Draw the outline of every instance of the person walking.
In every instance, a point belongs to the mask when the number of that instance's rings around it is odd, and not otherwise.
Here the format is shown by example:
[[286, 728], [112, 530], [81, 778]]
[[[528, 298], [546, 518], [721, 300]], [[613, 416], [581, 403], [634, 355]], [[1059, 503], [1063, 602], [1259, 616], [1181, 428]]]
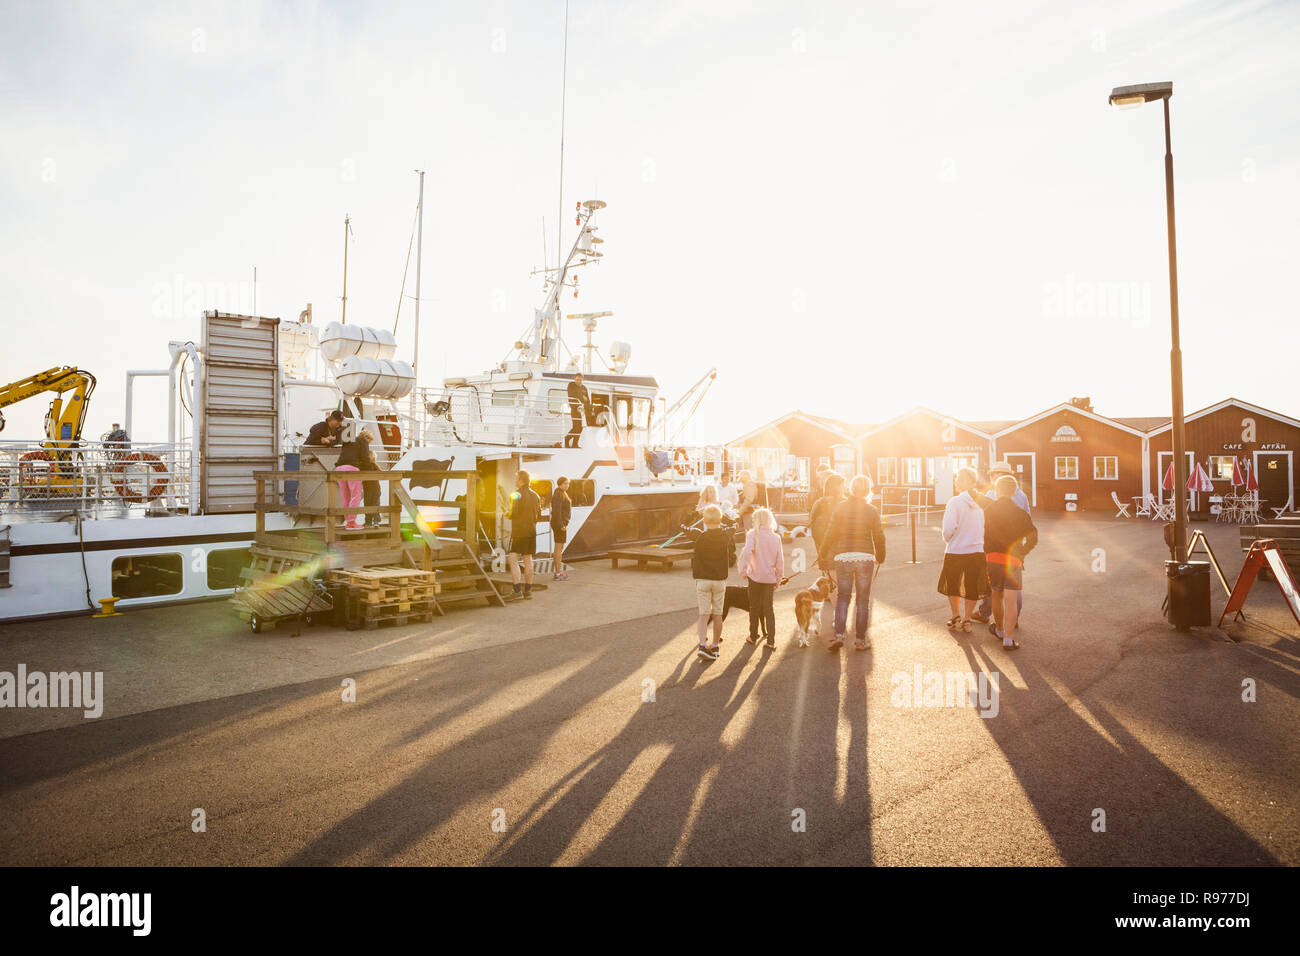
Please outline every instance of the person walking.
[[834, 512], [844, 498], [845, 478], [836, 471], [825, 476], [822, 493], [812, 508], [809, 517], [809, 528], [817, 553], [817, 565], [827, 572], [833, 572], [833, 561], [825, 550], [826, 538]]
[[[1014, 477], [1013, 471], [1009, 463], [1004, 460], [994, 463], [989, 469], [990, 486], [987, 492], [987, 503], [990, 504], [996, 500], [995, 487], [998, 480], [1004, 475]], [[993, 620], [992, 594], [982, 599], [976, 611], [972, 616], [972, 620], [989, 625], [990, 633], [996, 630]], [[1031, 515], [1030, 500], [1017, 481], [1017, 487], [1012, 501], [1028, 515]], [[1023, 589], [1016, 589], [1017, 617], [1022, 616], [1023, 602]], [[1023, 576], [1023, 563], [1020, 569], [1020, 575]]]
[[[512, 580], [513, 595], [531, 598], [534, 572], [533, 557], [537, 549], [536, 526], [540, 517], [541, 505], [540, 498], [531, 488], [531, 475], [523, 468], [516, 473], [515, 491], [511, 496], [510, 526], [511, 532], [507, 558]], [[521, 589], [521, 558], [523, 566]]]
[[826, 568], [833, 567], [836, 578], [836, 602], [834, 632], [829, 648], [836, 651], [844, 645], [850, 599], [855, 600], [855, 649], [860, 651], [870, 648], [869, 630], [871, 585], [886, 557], [886, 545], [881, 518], [877, 509], [868, 502], [873, 489], [871, 478], [861, 473], [850, 482], [850, 496], [837, 504], [825, 537]]
[[572, 504], [567, 492], [569, 481], [568, 477], [562, 476], [557, 479], [551, 502], [550, 517], [550, 526], [553, 544], [553, 570], [554, 580], [561, 581], [569, 579], [563, 564], [562, 557], [564, 547], [567, 542], [567, 528], [571, 518]]
[[[703, 531], [691, 531], [695, 544], [692, 556], [692, 569], [696, 592], [699, 617], [697, 624], [698, 653], [702, 658], [713, 660], [717, 658], [722, 638], [726, 584], [730, 568], [736, 561], [734, 535], [721, 529], [722, 513], [717, 504], [707, 504], [703, 510]], [[707, 643], [709, 623], [713, 626], [713, 643]]]
[[754, 510], [761, 506], [760, 497], [760, 487], [749, 470], [743, 470], [738, 474], [739, 488], [739, 501], [738, 505], [742, 529], [749, 530], [753, 525], [752, 518]]
[[758, 643], [760, 622], [764, 628], [767, 648], [775, 648], [775, 618], [773, 604], [774, 591], [784, 575], [784, 557], [781, 539], [774, 529], [775, 521], [772, 513], [767, 507], [759, 507], [752, 512], [753, 526], [747, 535], [738, 564], [742, 577], [747, 580], [749, 603], [749, 635], [746, 640], [751, 645]]
[[973, 628], [970, 619], [978, 601], [989, 591], [984, 556], [984, 510], [973, 496], [978, 480], [976, 470], [965, 466], [956, 473], [957, 494], [946, 503], [941, 532], [946, 544], [944, 560], [938, 583], [938, 590], [948, 598], [952, 615], [946, 624], [951, 630], [969, 633]]
[[1011, 474], [1002, 474], [995, 483], [996, 500], [985, 511], [984, 547], [994, 616], [993, 635], [1002, 639], [1003, 648], [1010, 652], [1021, 646], [1013, 637], [1018, 622], [1018, 605], [1011, 595], [1018, 595], [1023, 588], [1022, 569], [1024, 556], [1037, 545], [1038, 534], [1030, 515], [1013, 499], [1020, 486]]
[[572, 381], [568, 385], [566, 390], [572, 425], [570, 431], [565, 438], [565, 447], [579, 448], [584, 422], [589, 415], [590, 403], [590, 397], [581, 372], [576, 372]]
[[826, 481], [831, 472], [829, 465], [825, 463], [819, 464], [813, 477], [809, 484], [808, 508], [810, 515], [817, 502], [824, 493]]

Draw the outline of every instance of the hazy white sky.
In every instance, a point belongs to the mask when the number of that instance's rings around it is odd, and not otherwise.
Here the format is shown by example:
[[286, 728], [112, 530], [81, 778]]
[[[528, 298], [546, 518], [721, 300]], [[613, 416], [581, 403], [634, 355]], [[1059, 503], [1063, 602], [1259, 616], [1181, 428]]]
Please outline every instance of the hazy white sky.
[[[793, 407], [861, 422], [883, 421], [919, 403], [968, 419], [1023, 417], [1074, 395], [1089, 394], [1103, 415], [1168, 413], [1168, 309], [1160, 108], [1117, 111], [1105, 103], [1113, 85], [1171, 79], [1187, 408], [1234, 396], [1300, 416], [1300, 336], [1293, 276], [1300, 258], [1300, 4], [1253, 2], [973, 3], [571, 2], [564, 205], [568, 228], [574, 200], [601, 197], [605, 263], [584, 272], [574, 311], [614, 310], [601, 337], [633, 342], [632, 372], [657, 375], [671, 400], [713, 364], [721, 373], [697, 420], [697, 440], [726, 440]], [[201, 309], [250, 310], [252, 266], [258, 266], [258, 312], [292, 318], [310, 301], [318, 324], [338, 318], [344, 213], [354, 217], [348, 320], [392, 327], [414, 208], [417, 167], [427, 170], [421, 379], [426, 384], [496, 363], [528, 320], [542, 293], [528, 271], [541, 264], [543, 219], [554, 250], [564, 1], [421, 3], [5, 3], [0, 11], [1, 382], [61, 363], [87, 367], [101, 379], [87, 431], [96, 435], [121, 415], [125, 369], [165, 366], [167, 339], [197, 337]], [[11, 408], [5, 439], [36, 434], [45, 402]]]

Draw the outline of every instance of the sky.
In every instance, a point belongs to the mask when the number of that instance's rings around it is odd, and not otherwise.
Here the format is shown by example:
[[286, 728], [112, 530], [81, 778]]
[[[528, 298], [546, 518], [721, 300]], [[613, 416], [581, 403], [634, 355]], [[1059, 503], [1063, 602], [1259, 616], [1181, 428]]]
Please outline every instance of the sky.
[[[1080, 394], [1114, 417], [1169, 413], [1169, 307], [1161, 108], [1109, 108], [1113, 86], [1170, 79], [1186, 408], [1197, 409], [1231, 395], [1300, 418], [1300, 332], [1293, 278], [1300, 256], [1300, 2], [1160, 2], [594, 2], [570, 1], [566, 84], [564, 0], [396, 3], [4, 3], [0, 4], [0, 322], [0, 383], [64, 363], [90, 369], [100, 380], [86, 430], [94, 437], [122, 418], [125, 370], [166, 367], [168, 339], [197, 339], [202, 310], [252, 311], [255, 267], [257, 312], [292, 320], [308, 302], [319, 325], [339, 318], [345, 214], [353, 219], [348, 278], [348, 321], [393, 327], [422, 168], [426, 174], [420, 383], [481, 371], [503, 359], [543, 296], [533, 270], [554, 254], [557, 210], [572, 242], [574, 202], [598, 197], [605, 261], [582, 272], [573, 312], [612, 310], [597, 338], [632, 343], [631, 373], [657, 376], [670, 402], [713, 366], [719, 376], [686, 435], [697, 442], [725, 441], [794, 408], [858, 423], [883, 422], [919, 404], [967, 420], [1019, 419]], [[135, 438], [162, 437], [164, 389], [157, 380], [138, 385]], [[8, 408], [6, 438], [39, 437], [43, 398]], [[398, 325], [399, 357], [412, 354], [410, 299]], [[559, 165], [562, 85], [566, 89], [562, 193]]]

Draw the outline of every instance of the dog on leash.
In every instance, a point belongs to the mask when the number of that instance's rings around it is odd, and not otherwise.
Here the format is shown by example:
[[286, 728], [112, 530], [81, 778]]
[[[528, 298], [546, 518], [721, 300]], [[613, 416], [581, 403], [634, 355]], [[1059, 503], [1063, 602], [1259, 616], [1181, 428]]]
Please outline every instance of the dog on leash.
[[823, 572], [812, 585], [797, 592], [795, 596], [795, 612], [797, 624], [798, 647], [807, 647], [811, 645], [810, 631], [815, 631], [821, 637], [821, 612], [826, 602], [832, 598], [836, 587], [833, 577], [827, 572]]

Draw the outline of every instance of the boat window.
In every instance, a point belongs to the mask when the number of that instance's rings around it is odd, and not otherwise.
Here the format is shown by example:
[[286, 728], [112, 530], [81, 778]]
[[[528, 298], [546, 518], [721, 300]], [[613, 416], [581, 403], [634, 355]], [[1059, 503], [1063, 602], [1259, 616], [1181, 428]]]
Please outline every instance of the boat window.
[[643, 398], [636, 398], [633, 403], [633, 427], [640, 429], [647, 429], [649, 428], [653, 405], [650, 399]]
[[630, 399], [624, 396], [616, 396], [615, 401], [615, 420], [616, 424], [619, 429], [627, 429], [629, 426], [629, 421]]
[[567, 413], [568, 409], [567, 392], [565, 389], [550, 389], [548, 392], [548, 410], [552, 412], [561, 413]]
[[220, 590], [238, 587], [241, 583], [241, 572], [251, 564], [250, 550], [246, 548], [217, 549], [207, 553], [207, 586], [209, 590]]
[[491, 405], [497, 407], [515, 407], [521, 404], [525, 391], [521, 390], [513, 390], [493, 391], [491, 399]]
[[534, 479], [530, 481], [530, 487], [539, 497], [541, 501], [541, 509], [549, 509], [553, 493], [553, 489], [552, 482], [548, 479]]
[[595, 504], [594, 480], [588, 479], [571, 479], [568, 490], [571, 501], [573, 507], [589, 507]]
[[138, 598], [179, 594], [182, 589], [183, 577], [183, 561], [180, 553], [164, 554], [147, 554], [119, 557], [114, 559], [111, 567], [112, 595], [119, 598]]

